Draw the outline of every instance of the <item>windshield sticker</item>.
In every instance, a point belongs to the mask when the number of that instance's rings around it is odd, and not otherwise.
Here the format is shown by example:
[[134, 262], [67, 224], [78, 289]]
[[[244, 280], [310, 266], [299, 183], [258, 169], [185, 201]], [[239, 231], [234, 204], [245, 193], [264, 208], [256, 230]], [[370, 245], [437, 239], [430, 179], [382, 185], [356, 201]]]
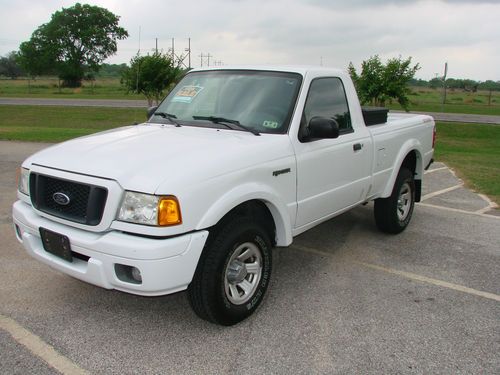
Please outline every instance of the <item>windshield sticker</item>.
[[172, 102], [174, 102], [191, 103], [192, 101], [198, 94], [203, 88], [204, 87], [196, 86], [184, 86], [176, 93], [172, 100]]
[[274, 129], [278, 128], [279, 123], [277, 121], [273, 121], [267, 120], [263, 122], [262, 126], [268, 128]]

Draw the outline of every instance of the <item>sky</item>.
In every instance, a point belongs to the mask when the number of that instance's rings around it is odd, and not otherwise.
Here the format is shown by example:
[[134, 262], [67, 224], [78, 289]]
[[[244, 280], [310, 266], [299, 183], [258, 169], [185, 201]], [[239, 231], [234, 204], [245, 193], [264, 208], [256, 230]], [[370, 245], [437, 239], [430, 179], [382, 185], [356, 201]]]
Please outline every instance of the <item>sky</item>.
[[[421, 66], [415, 77], [427, 80], [443, 74], [444, 64], [448, 61], [448, 77], [500, 81], [500, 0], [261, 0], [174, 0], [94, 0], [81, 2], [104, 7], [121, 17], [119, 24], [129, 32], [129, 38], [119, 42], [117, 54], [107, 59], [108, 63], [127, 63], [140, 50], [141, 55], [152, 52], [158, 37], [158, 49], [168, 52], [175, 37], [174, 50], [176, 54], [184, 53], [191, 37], [191, 66], [200, 66], [200, 55], [210, 54], [210, 64], [261, 64], [320, 65], [345, 69], [351, 60], [358, 69], [362, 61], [377, 53], [383, 60], [394, 57], [410, 57]], [[27, 40], [38, 26], [49, 21], [52, 13], [64, 7], [71, 7], [76, 1], [32, 0], [0, 1], [0, 56], [17, 49], [21, 42]], [[202, 64], [208, 64], [206, 56]]]

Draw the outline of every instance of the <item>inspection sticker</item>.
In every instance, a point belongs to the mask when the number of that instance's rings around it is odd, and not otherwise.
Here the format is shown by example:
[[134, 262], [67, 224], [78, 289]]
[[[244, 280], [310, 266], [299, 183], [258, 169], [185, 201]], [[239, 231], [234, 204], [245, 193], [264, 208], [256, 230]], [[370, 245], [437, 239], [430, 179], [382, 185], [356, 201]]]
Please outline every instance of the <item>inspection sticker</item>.
[[192, 101], [198, 94], [203, 88], [204, 87], [196, 86], [184, 86], [176, 93], [172, 100], [172, 102], [174, 102], [191, 103]]
[[277, 121], [273, 121], [267, 120], [263, 122], [262, 126], [268, 128], [274, 129], [278, 128], [279, 123]]

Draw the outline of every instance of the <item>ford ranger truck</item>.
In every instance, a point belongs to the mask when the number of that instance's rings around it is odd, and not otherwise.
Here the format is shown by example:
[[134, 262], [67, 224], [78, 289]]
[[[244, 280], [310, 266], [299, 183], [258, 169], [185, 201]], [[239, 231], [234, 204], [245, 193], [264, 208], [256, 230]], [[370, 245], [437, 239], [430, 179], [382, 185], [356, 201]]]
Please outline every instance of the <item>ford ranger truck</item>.
[[186, 290], [191, 305], [198, 316], [216, 324], [233, 325], [253, 313], [262, 301], [272, 275], [272, 248], [289, 246], [295, 236], [360, 204], [374, 200], [375, 224], [386, 233], [400, 233], [409, 224], [416, 201], [420, 200], [424, 169], [432, 162], [435, 127], [432, 117], [423, 115], [391, 114], [380, 123], [366, 125], [354, 86], [348, 74], [340, 70], [315, 67], [246, 67], [196, 68], [184, 76], [157, 108], [150, 108], [147, 122], [90, 135], [54, 145], [33, 155], [23, 162], [19, 174], [18, 199], [13, 206], [13, 218], [16, 236], [31, 256], [57, 270], [94, 285], [143, 296], [159, 296]]

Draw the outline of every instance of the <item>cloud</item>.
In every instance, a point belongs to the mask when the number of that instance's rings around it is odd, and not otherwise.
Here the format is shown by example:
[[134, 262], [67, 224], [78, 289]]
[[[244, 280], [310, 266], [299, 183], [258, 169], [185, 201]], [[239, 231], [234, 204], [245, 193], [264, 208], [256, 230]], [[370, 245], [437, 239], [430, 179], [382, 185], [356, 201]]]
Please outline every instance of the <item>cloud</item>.
[[[193, 65], [200, 65], [200, 53], [213, 55], [211, 61], [222, 61], [226, 64], [265, 63], [276, 64], [321, 64], [345, 68], [350, 61], [359, 66], [361, 61], [375, 54], [385, 58], [399, 56], [410, 56], [423, 67], [417, 74], [423, 78], [432, 78], [448, 60], [451, 76], [478, 79], [500, 79], [500, 59], [497, 45], [500, 38], [500, 27], [497, 19], [500, 12], [500, 1], [476, 0], [419, 1], [413, 0], [273, 0], [206, 0], [202, 2], [182, 2], [170, 0], [156, 0], [146, 1], [92, 0], [88, 3], [105, 7], [121, 17], [121, 24], [129, 31], [130, 37], [118, 43], [119, 53], [110, 59], [111, 62], [128, 62], [139, 48], [139, 27], [142, 54], [155, 48], [155, 38], [158, 38], [159, 48], [166, 52], [171, 46], [171, 38], [175, 38], [176, 53], [183, 53], [191, 37]], [[50, 19], [50, 15], [61, 7], [72, 6], [73, 1], [51, 1], [19, 0], [15, 2], [0, 0], [3, 18], [0, 28], [0, 55], [17, 48], [20, 42], [27, 39], [35, 28]]]

